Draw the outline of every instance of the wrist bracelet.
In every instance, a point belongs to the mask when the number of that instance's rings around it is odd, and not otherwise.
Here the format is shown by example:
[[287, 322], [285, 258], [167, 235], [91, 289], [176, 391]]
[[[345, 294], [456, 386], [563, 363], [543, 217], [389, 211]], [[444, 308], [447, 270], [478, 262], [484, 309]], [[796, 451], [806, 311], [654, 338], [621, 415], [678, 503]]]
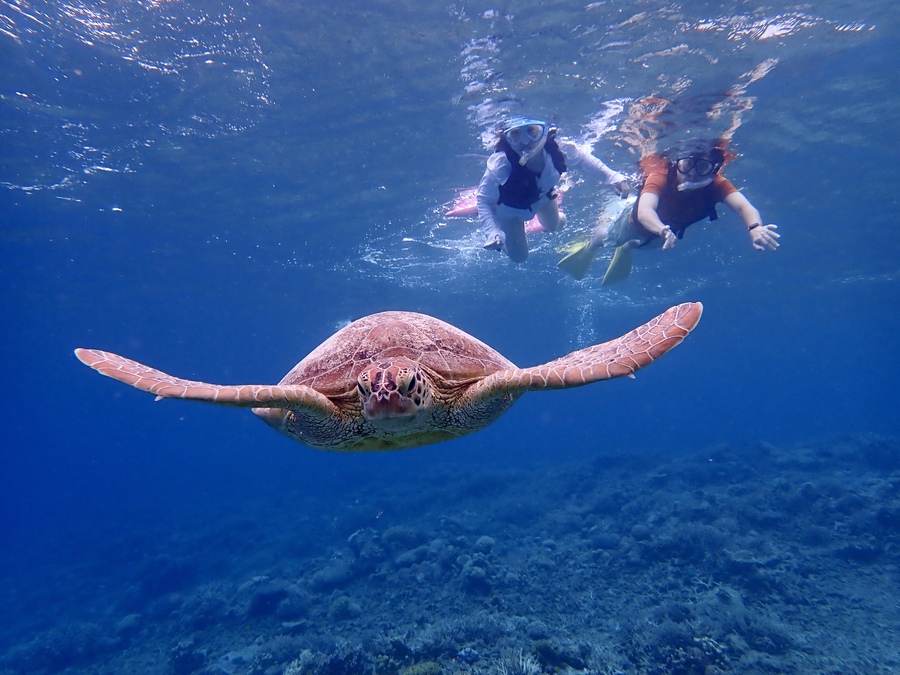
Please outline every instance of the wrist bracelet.
[[756, 228], [761, 226], [761, 223], [754, 223], [754, 224], [748, 227], [748, 232], [751, 231]]

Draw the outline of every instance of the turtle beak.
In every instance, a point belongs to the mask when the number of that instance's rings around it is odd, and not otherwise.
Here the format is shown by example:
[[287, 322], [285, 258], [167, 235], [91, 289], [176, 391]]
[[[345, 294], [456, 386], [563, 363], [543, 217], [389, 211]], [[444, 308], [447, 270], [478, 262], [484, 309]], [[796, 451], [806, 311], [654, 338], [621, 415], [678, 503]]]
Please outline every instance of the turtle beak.
[[371, 393], [363, 403], [363, 413], [366, 419], [370, 421], [388, 419], [413, 417], [417, 414], [419, 409], [411, 399], [402, 395], [397, 391], [381, 391]]
[[427, 388], [415, 364], [404, 359], [399, 359], [392, 362], [383, 363], [363, 372], [358, 375], [358, 389], [363, 416], [370, 422], [390, 425], [392, 421], [401, 426], [417, 416], [430, 400], [426, 393]]

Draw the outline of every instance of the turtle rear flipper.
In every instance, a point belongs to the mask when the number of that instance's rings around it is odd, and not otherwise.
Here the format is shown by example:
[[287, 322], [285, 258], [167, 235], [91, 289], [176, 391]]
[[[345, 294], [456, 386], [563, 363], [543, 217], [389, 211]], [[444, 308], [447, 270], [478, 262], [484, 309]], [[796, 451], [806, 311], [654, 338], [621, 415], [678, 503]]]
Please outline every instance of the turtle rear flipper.
[[205, 402], [224, 406], [250, 408], [306, 408], [309, 412], [327, 415], [331, 414], [337, 409], [329, 399], [312, 388], [301, 385], [290, 386], [274, 385], [219, 385], [178, 378], [116, 354], [99, 350], [79, 348], [75, 350], [76, 357], [83, 363], [104, 375], [156, 396], [158, 400], [165, 398], [176, 398]]

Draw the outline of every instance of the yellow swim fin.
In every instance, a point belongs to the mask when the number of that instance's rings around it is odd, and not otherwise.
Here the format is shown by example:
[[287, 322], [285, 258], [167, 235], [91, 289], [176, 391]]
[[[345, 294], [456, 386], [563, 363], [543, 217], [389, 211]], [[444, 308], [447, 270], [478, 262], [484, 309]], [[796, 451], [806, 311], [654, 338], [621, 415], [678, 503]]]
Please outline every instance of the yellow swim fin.
[[590, 241], [584, 241], [574, 246], [568, 254], [557, 263], [558, 267], [571, 275], [577, 280], [583, 279], [589, 271], [594, 257], [594, 250], [590, 245]]
[[616, 248], [614, 254], [601, 283], [601, 287], [625, 280], [630, 275], [632, 268], [632, 257], [631, 247], [628, 243]]

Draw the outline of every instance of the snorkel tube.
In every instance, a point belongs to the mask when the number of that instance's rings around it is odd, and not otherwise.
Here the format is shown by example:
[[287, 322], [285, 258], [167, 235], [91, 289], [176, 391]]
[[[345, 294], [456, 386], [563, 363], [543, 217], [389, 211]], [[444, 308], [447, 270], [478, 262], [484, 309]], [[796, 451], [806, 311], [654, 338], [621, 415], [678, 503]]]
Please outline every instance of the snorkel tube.
[[680, 177], [677, 186], [677, 191], [682, 192], [700, 189], [711, 184], [714, 179], [710, 176], [693, 179], [689, 176], [684, 177]]

